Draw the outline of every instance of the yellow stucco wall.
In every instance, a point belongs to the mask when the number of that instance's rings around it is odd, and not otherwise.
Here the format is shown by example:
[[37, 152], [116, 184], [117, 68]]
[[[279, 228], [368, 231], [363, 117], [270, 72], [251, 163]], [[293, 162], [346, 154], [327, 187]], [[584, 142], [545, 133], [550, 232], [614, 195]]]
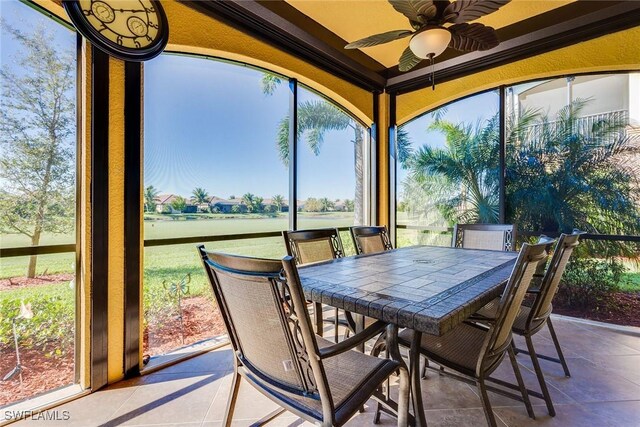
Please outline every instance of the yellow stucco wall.
[[124, 326], [124, 160], [124, 62], [110, 57], [109, 64], [110, 85], [109, 96], [109, 214], [108, 223], [109, 230], [108, 305], [108, 383], [120, 380], [123, 376]]
[[440, 105], [465, 96], [502, 85], [507, 85], [523, 81], [560, 75], [577, 73], [640, 69], [640, 26], [631, 29], [611, 34], [532, 57], [441, 84], [436, 83], [436, 90], [432, 91], [430, 87], [400, 95], [397, 99], [397, 123], [401, 124], [419, 115]]

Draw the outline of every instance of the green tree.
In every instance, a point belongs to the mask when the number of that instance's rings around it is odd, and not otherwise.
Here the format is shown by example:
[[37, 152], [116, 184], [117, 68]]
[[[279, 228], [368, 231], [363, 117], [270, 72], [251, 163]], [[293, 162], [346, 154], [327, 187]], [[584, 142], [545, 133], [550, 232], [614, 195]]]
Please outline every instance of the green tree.
[[209, 195], [207, 191], [203, 188], [198, 187], [194, 189], [192, 193], [194, 202], [197, 204], [203, 204], [207, 203], [209, 199]]
[[263, 202], [263, 198], [256, 196], [251, 193], [247, 193], [242, 196], [242, 202], [246, 205], [248, 213], [257, 213], [262, 212], [264, 207]]
[[309, 198], [305, 201], [303, 210], [306, 212], [320, 212], [321, 210], [321, 205], [318, 199], [314, 198]]
[[251, 193], [247, 193], [242, 196], [242, 201], [245, 205], [247, 209], [247, 212], [252, 213], [253, 211], [254, 201], [256, 196]]
[[417, 184], [433, 198], [440, 213], [450, 222], [467, 222], [494, 223], [498, 221], [499, 133], [497, 114], [485, 123], [473, 125], [462, 123], [456, 124], [442, 120], [436, 120], [428, 129], [438, 131], [445, 136], [445, 146], [441, 148], [424, 145], [414, 152], [407, 161], [414, 183], [407, 185], [408, 189]]
[[327, 212], [335, 208], [335, 203], [327, 198], [322, 198], [318, 200], [320, 207], [320, 212]]
[[276, 208], [276, 212], [282, 212], [282, 208], [285, 204], [285, 200], [283, 196], [281, 195], [276, 195], [272, 197], [272, 200], [273, 204]]
[[349, 212], [355, 211], [354, 210], [354, 200], [350, 199], [346, 199], [344, 203], [345, 203], [345, 210]]
[[282, 82], [281, 78], [273, 74], [268, 73], [264, 73], [262, 77], [261, 82], [262, 90], [265, 95], [273, 95], [276, 89]]
[[[528, 122], [527, 133], [521, 124], [512, 124], [507, 127], [508, 140], [507, 159], [507, 220], [517, 222], [521, 229], [549, 232], [566, 232], [576, 228], [589, 232], [607, 234], [640, 234], [640, 216], [638, 205], [640, 198], [640, 165], [637, 160], [640, 153], [640, 138], [624, 131], [626, 123], [614, 120], [600, 120], [587, 129], [580, 125], [580, 116], [588, 100], [576, 100], [553, 115], [536, 116]], [[535, 122], [537, 132], [532, 132], [530, 122]]]
[[181, 213], [185, 210], [187, 203], [186, 199], [185, 198], [180, 196], [176, 196], [174, 200], [171, 202], [171, 206], [176, 212]]
[[[40, 25], [31, 35], [9, 26], [4, 20], [0, 22], [0, 27], [22, 46], [15, 60], [20, 71], [12, 69], [9, 62], [3, 64], [0, 73], [2, 90], [0, 104], [0, 179], [2, 186], [0, 193], [0, 233], [19, 233], [29, 237], [33, 246], [38, 246], [43, 233], [65, 233], [73, 229], [74, 194], [75, 96], [75, 63], [74, 52], [62, 49], [52, 42], [54, 37]], [[37, 257], [31, 255], [26, 276], [35, 277]]]
[[159, 191], [152, 185], [150, 185], [145, 188], [144, 195], [144, 212], [153, 212], [156, 206], [155, 199], [159, 195]]
[[[517, 119], [509, 118], [506, 128], [507, 222], [516, 223], [520, 229], [546, 233], [569, 232], [574, 228], [600, 234], [640, 234], [640, 214], [638, 208], [640, 197], [640, 136], [625, 131], [626, 122], [603, 119], [585, 128], [581, 115], [588, 100], [577, 100], [552, 115], [542, 115], [535, 111], [523, 111]], [[435, 210], [451, 222], [493, 222], [497, 221], [499, 164], [498, 145], [499, 122], [496, 115], [483, 125], [454, 124], [439, 119], [431, 128], [442, 132], [446, 139], [445, 148], [434, 148], [425, 145], [412, 154], [407, 162], [410, 172], [409, 178], [402, 183], [402, 197], [409, 215], [422, 218], [428, 224]], [[600, 255], [634, 254], [636, 250], [632, 245], [590, 242], [591, 250]]]

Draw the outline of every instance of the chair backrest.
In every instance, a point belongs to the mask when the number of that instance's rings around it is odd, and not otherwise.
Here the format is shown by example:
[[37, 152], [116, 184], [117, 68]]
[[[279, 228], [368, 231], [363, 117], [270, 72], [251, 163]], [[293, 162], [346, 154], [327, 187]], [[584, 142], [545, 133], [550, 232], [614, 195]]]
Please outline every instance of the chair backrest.
[[382, 252], [393, 249], [386, 226], [354, 226], [349, 229], [351, 234], [357, 254], [366, 254]]
[[532, 245], [525, 243], [522, 247], [502, 295], [498, 307], [496, 319], [487, 335], [483, 357], [478, 362], [491, 365], [502, 356], [511, 342], [511, 331], [527, 290], [532, 280], [539, 262], [547, 257], [546, 247], [549, 243], [541, 243]]
[[515, 251], [516, 233], [516, 226], [513, 224], [455, 224], [452, 239], [452, 247], [472, 249], [481, 249], [494, 250]]
[[552, 301], [558, 289], [560, 282], [573, 251], [579, 245], [579, 238], [582, 232], [576, 231], [571, 234], [561, 234], [558, 240], [552, 257], [542, 279], [541, 283], [528, 320], [530, 322], [543, 319], [551, 314], [552, 308]]
[[281, 261], [237, 256], [206, 251], [204, 246], [199, 246], [201, 258], [227, 329], [237, 359], [245, 369], [264, 383], [290, 393], [310, 397], [328, 394], [326, 378], [322, 365], [318, 362], [319, 352], [311, 327], [311, 323], [295, 266], [292, 257], [286, 257]]
[[344, 257], [344, 251], [338, 230], [335, 228], [320, 229], [291, 231], [282, 231], [288, 255], [293, 256], [297, 265], [305, 265], [329, 260]]

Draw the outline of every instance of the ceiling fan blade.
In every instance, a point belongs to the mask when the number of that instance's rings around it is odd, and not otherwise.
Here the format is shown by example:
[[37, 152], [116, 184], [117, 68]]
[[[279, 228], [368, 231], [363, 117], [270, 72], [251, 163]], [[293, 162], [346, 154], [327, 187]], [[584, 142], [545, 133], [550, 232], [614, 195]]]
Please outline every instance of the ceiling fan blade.
[[443, 13], [444, 21], [459, 24], [469, 22], [496, 11], [501, 7], [510, 2], [512, 0], [457, 0], [446, 7]]
[[394, 30], [391, 31], [366, 37], [346, 45], [344, 49], [354, 49], [373, 46], [386, 43], [409, 36], [414, 33], [408, 30]]
[[447, 28], [453, 34], [450, 42], [449, 47], [462, 51], [466, 51], [487, 50], [498, 46], [499, 40], [496, 31], [492, 28], [479, 23], [470, 24], [465, 23], [457, 24]]
[[409, 19], [413, 28], [418, 29], [421, 25], [419, 24], [426, 24], [429, 19], [435, 17], [437, 9], [432, 0], [388, 0], [395, 10], [401, 13]]
[[402, 73], [408, 71], [418, 64], [422, 59], [416, 56], [408, 46], [402, 54], [399, 60], [399, 69]]

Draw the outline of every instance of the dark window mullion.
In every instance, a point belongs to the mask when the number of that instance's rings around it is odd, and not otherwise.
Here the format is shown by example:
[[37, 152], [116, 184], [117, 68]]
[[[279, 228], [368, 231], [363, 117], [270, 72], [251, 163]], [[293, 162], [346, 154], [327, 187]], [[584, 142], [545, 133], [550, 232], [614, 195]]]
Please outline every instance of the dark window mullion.
[[506, 128], [506, 116], [505, 112], [506, 104], [506, 87], [503, 85], [499, 87], [499, 168], [499, 222], [504, 224], [506, 220]]
[[396, 144], [397, 131], [396, 118], [396, 93], [389, 94], [389, 118], [388, 137], [389, 157], [388, 195], [390, 239], [395, 248], [397, 246], [396, 237], [396, 195], [397, 175], [396, 171], [397, 167]]
[[109, 246], [108, 248], [109, 181], [109, 55], [92, 46], [91, 53], [92, 57], [91, 102], [92, 106], [91, 125], [91, 389], [95, 391], [107, 384], [108, 378], [108, 275]]
[[289, 79], [290, 96], [289, 109], [289, 198], [289, 230], [297, 230], [297, 164], [298, 158], [297, 154], [298, 146], [297, 136], [298, 122], [298, 83], [296, 79]]

